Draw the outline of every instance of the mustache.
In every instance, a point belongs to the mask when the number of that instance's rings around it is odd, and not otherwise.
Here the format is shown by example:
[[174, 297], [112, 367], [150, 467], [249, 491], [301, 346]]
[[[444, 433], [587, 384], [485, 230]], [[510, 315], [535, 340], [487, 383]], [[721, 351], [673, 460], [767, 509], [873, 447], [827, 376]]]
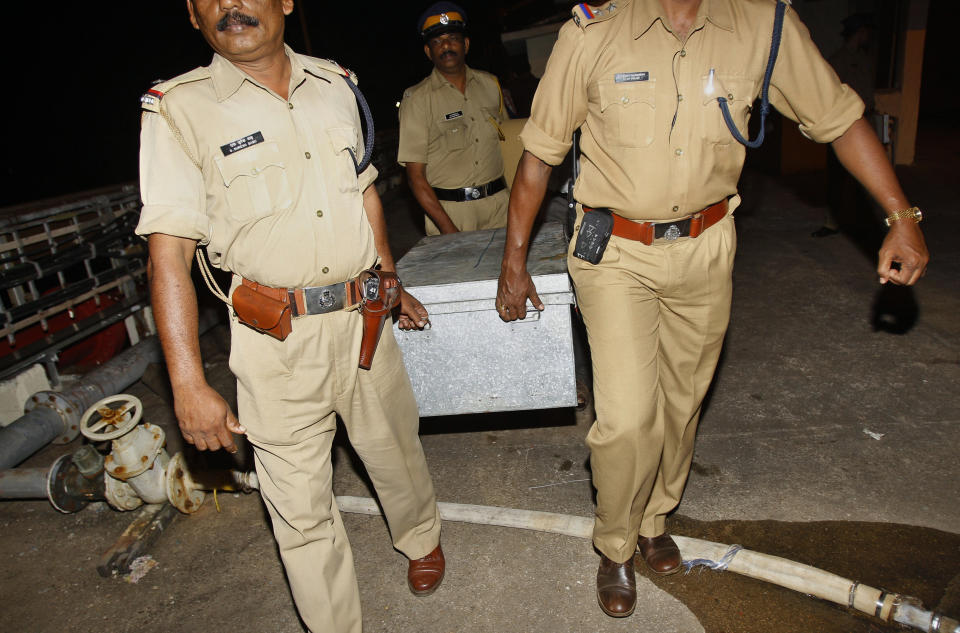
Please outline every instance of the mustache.
[[255, 17], [240, 13], [239, 11], [234, 11], [225, 15], [217, 22], [216, 29], [221, 32], [224, 31], [231, 26], [240, 25], [255, 27], [259, 25], [259, 21]]

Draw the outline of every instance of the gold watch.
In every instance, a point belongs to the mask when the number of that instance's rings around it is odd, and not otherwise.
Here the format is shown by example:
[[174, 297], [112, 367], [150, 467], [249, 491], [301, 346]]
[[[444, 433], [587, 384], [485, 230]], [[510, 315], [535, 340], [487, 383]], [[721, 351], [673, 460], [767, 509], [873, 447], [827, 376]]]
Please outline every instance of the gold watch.
[[923, 218], [921, 210], [915, 206], [907, 209], [896, 211], [889, 215], [884, 219], [884, 223], [889, 227], [892, 222], [904, 219], [910, 219], [917, 223], [919, 223]]

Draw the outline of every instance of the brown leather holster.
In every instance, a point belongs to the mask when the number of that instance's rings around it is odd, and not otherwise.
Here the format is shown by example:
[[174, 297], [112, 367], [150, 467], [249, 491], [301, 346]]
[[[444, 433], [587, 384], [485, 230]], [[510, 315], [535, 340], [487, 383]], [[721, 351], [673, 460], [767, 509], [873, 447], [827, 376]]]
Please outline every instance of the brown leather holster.
[[242, 283], [233, 292], [231, 297], [232, 307], [240, 322], [258, 331], [282, 341], [289, 335], [292, 329], [290, 298], [287, 289], [264, 286], [242, 277]]
[[359, 275], [362, 297], [361, 303], [359, 308], [363, 318], [363, 331], [359, 361], [359, 367], [366, 370], [370, 369], [386, 317], [399, 302], [401, 293], [401, 283], [396, 273], [369, 269]]

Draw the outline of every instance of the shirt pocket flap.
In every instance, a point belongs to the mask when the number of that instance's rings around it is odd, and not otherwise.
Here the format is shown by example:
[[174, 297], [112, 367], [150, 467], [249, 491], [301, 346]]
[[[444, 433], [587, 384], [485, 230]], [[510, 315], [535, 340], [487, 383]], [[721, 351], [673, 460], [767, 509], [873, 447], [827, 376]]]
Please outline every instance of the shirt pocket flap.
[[[326, 131], [335, 154], [348, 149], [351, 153], [356, 153], [358, 149], [358, 138], [355, 128], [343, 127], [345, 128], [328, 128]], [[354, 157], [358, 160], [361, 157]]]
[[242, 176], [253, 177], [260, 175], [269, 167], [285, 167], [280, 155], [280, 149], [276, 142], [266, 141], [225, 157], [215, 157], [215, 161], [223, 179], [225, 186], [229, 188], [237, 178]]
[[705, 105], [715, 100], [719, 97], [724, 97], [730, 102], [743, 102], [748, 105], [752, 103], [756, 97], [755, 90], [755, 82], [748, 78], [723, 76], [719, 75], [712, 78], [707, 74], [701, 80], [703, 88], [702, 95], [702, 104]]
[[607, 81], [598, 83], [601, 113], [605, 111], [611, 106], [616, 105], [626, 107], [642, 103], [647, 105], [651, 108], [655, 108], [655, 84], [653, 80], [632, 82], [621, 82]]

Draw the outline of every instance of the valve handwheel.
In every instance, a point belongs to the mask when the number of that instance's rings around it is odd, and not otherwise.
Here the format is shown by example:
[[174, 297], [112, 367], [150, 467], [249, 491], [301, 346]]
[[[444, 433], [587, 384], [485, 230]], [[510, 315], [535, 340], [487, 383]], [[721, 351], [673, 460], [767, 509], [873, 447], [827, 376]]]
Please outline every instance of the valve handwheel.
[[103, 441], [112, 440], [122, 436], [134, 428], [142, 418], [143, 406], [139, 398], [128, 394], [118, 394], [100, 400], [88, 409], [81, 420], [80, 431], [87, 438], [93, 441]]

